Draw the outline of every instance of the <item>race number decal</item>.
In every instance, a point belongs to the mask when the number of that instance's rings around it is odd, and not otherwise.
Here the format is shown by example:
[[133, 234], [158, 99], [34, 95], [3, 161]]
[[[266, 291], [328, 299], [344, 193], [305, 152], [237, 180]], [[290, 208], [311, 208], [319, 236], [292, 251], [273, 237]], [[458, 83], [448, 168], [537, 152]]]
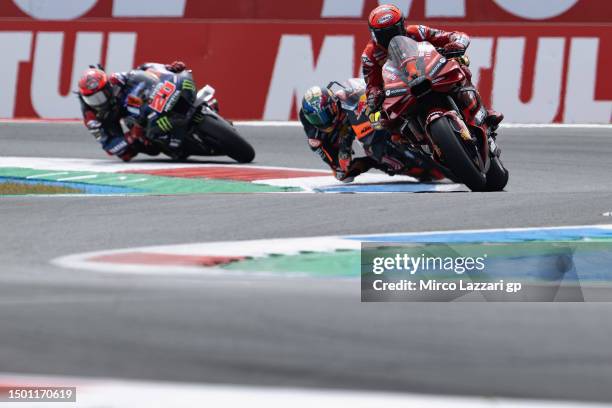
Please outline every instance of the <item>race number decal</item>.
[[171, 95], [175, 92], [176, 88], [175, 84], [169, 81], [165, 81], [165, 82], [156, 93], [153, 98], [149, 106], [155, 111], [159, 113], [163, 112], [165, 106], [170, 98]]

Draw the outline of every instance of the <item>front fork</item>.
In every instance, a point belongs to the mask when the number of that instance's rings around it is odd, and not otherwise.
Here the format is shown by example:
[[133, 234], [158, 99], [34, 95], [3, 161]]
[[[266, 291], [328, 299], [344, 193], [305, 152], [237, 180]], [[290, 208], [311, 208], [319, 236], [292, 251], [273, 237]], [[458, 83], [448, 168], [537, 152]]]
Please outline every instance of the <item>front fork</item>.
[[452, 110], [445, 110], [438, 108], [430, 109], [423, 124], [424, 128], [429, 140], [428, 140], [434, 151], [435, 155], [442, 158], [442, 153], [434, 143], [430, 136], [430, 127], [433, 122], [447, 118], [453, 131], [459, 140], [469, 148], [473, 148], [473, 157], [474, 163], [484, 174], [488, 171], [490, 164], [490, 150], [488, 134], [484, 133], [485, 129], [475, 128], [472, 132], [468, 127], [457, 106], [453, 99], [449, 95], [448, 100]]

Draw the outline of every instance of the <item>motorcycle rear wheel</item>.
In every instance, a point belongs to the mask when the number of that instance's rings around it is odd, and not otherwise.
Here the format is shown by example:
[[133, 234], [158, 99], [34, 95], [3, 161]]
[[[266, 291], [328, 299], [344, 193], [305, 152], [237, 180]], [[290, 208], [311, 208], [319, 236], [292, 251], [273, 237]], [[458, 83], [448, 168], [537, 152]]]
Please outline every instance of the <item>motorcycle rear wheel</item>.
[[255, 152], [252, 146], [245, 140], [241, 137], [234, 127], [224, 120], [210, 115], [206, 115], [198, 127], [199, 132], [203, 137], [214, 149], [218, 153], [222, 153], [226, 155], [240, 163], [247, 163], [252, 162], [255, 156]]
[[467, 153], [466, 149], [453, 130], [448, 118], [443, 117], [433, 122], [430, 126], [430, 135], [437, 146], [441, 149], [445, 166], [449, 168], [458, 179], [473, 191], [486, 191], [486, 177], [484, 173], [480, 171]]

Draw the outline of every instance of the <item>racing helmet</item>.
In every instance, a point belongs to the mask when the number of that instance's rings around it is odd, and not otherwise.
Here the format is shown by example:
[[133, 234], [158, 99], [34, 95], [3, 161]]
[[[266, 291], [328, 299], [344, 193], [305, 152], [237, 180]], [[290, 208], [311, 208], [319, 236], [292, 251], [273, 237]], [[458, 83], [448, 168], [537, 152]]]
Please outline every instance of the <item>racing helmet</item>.
[[334, 94], [327, 88], [315, 86], [308, 89], [305, 94], [302, 101], [302, 110], [307, 121], [312, 125], [325, 132], [331, 132], [341, 120], [341, 113], [338, 105], [338, 101]]
[[375, 42], [385, 48], [387, 48], [392, 38], [399, 35], [406, 35], [405, 22], [404, 17], [400, 9], [394, 5], [386, 4], [377, 7], [370, 13], [368, 21], [369, 28], [373, 39]]
[[90, 68], [83, 73], [78, 83], [79, 89], [79, 93], [86, 105], [97, 111], [102, 111], [110, 106], [112, 95], [112, 88], [108, 76], [103, 70], [98, 67], [90, 66]]

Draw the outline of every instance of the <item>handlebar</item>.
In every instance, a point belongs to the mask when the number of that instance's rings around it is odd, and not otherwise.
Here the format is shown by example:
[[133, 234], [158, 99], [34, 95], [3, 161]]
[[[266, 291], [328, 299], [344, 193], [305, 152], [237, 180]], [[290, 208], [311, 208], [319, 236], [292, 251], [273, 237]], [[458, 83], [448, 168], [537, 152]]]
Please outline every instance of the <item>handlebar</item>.
[[437, 46], [436, 51], [441, 54], [447, 58], [457, 58], [462, 57], [465, 53], [466, 50], [457, 51], [451, 52], [446, 52], [443, 47], [438, 47]]

